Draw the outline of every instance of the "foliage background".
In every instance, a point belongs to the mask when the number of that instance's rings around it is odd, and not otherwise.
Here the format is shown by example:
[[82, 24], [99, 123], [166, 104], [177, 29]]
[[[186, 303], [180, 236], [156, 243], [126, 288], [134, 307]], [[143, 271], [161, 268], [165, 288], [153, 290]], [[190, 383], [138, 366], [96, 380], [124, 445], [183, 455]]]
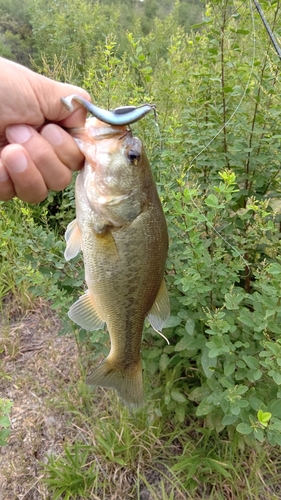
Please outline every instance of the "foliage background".
[[[46, 75], [86, 87], [98, 105], [110, 108], [120, 105], [153, 102], [157, 104], [158, 126], [149, 117], [133, 126], [134, 133], [143, 139], [150, 159], [169, 226], [170, 244], [167, 272], [172, 314], [164, 332], [170, 342], [168, 346], [147, 327], [144, 336], [143, 355], [147, 393], [155, 404], [150, 416], [152, 424], [168, 419], [181, 424], [192, 418], [211, 431], [248, 443], [265, 442], [272, 446], [281, 445], [281, 357], [280, 154], [281, 124], [279, 61], [251, 1], [212, 0], [207, 4], [188, 1], [110, 1], [69, 0], [25, 1], [17, 6], [15, 2], [0, 2], [0, 54], [32, 67]], [[73, 185], [62, 193], [53, 193], [39, 206], [29, 207], [17, 200], [0, 206], [1, 279], [0, 286], [2, 301], [11, 292], [23, 302], [26, 295], [43, 296], [59, 309], [62, 319], [83, 285], [83, 269], [80, 259], [70, 265], [63, 261], [63, 236], [66, 226], [74, 216]], [[260, 1], [270, 25], [279, 41], [280, 33], [280, 0]], [[107, 352], [98, 333], [90, 336], [79, 330], [79, 339], [91, 338], [94, 359]], [[65, 330], [74, 329], [65, 319]]]

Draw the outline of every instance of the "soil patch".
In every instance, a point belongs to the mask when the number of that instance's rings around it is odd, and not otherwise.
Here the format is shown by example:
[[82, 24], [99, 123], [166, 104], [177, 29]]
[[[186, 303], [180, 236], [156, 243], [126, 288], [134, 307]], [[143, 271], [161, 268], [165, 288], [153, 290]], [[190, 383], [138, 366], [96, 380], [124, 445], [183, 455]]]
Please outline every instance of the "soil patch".
[[4, 347], [4, 351], [0, 356], [0, 397], [9, 399], [13, 401], [13, 405], [11, 417], [12, 429], [8, 445], [0, 448], [0, 500], [36, 500], [49, 498], [46, 489], [40, 481], [42, 474], [41, 462], [46, 462], [50, 454], [60, 455], [65, 440], [70, 435], [69, 415], [57, 410], [50, 402], [53, 398], [58, 398], [63, 384], [65, 386], [79, 377], [78, 368], [78, 354], [75, 341], [73, 336], [57, 336], [61, 326], [59, 320], [49, 306], [43, 303], [39, 303], [37, 308], [27, 312], [21, 319], [7, 325], [1, 324], [0, 345]]

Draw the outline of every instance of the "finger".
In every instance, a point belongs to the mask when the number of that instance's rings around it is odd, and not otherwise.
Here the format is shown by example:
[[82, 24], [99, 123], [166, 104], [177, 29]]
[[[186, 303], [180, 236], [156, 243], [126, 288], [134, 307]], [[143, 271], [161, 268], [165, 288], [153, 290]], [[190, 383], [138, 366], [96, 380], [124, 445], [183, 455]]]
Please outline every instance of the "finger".
[[13, 125], [6, 128], [6, 135], [9, 141], [21, 144], [25, 149], [31, 160], [37, 168], [44, 180], [47, 188], [54, 190], [63, 190], [71, 181], [72, 175], [70, 170], [61, 162], [53, 148], [45, 138], [41, 136], [38, 132], [28, 125]]
[[[76, 103], [74, 107], [77, 105], [78, 107], [71, 112], [71, 115], [66, 118], [62, 120], [59, 120], [58, 123], [62, 126], [68, 128], [81, 128], [85, 126], [85, 123], [87, 114], [87, 110], [84, 108], [78, 103]], [[69, 110], [66, 111], [69, 113]]]
[[58, 157], [62, 163], [68, 167], [71, 171], [79, 170], [83, 165], [85, 159], [83, 154], [80, 151], [74, 139], [65, 131], [57, 125], [53, 124], [48, 124], [40, 132], [43, 137], [52, 145], [55, 152]]
[[1, 159], [0, 160], [0, 200], [3, 201], [7, 201], [13, 198], [16, 194], [13, 183]]
[[12, 196], [11, 186], [7, 184], [7, 189], [11, 189], [7, 193], [7, 199], [9, 199], [15, 195], [24, 201], [31, 203], [38, 203], [46, 198], [48, 194], [48, 189], [41, 174], [28, 155], [23, 146], [16, 144], [12, 144], [7, 146], [2, 150], [1, 159], [5, 168], [11, 180], [14, 191], [14, 195]]

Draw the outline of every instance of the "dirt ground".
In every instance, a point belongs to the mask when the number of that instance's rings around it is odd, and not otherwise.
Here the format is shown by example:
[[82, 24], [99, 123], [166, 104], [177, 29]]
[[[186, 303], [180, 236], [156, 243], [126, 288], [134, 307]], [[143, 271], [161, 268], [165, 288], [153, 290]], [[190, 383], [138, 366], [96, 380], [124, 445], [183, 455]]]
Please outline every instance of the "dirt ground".
[[[0, 397], [12, 400], [13, 404], [11, 415], [11, 434], [7, 445], [0, 448], [0, 500], [52, 500], [46, 486], [42, 483], [43, 473], [43, 465], [51, 454], [57, 456], [63, 453], [63, 445], [79, 439], [82, 430], [74, 422], [69, 411], [63, 409], [62, 398], [63, 392], [77, 386], [77, 381], [81, 379], [80, 364], [77, 346], [73, 336], [58, 336], [61, 326], [57, 316], [47, 304], [40, 302], [36, 306], [26, 312], [7, 311], [0, 319]], [[134, 497], [131, 492], [134, 476], [129, 472], [129, 477], [118, 467], [112, 469], [107, 479], [113, 482], [112, 495], [105, 497], [111, 500], [127, 500]], [[144, 474], [148, 483], [156, 485], [160, 484], [162, 463], [159, 463], [156, 471], [148, 466]], [[153, 500], [147, 487], [142, 481], [139, 487], [141, 500]], [[179, 494], [172, 498], [183, 500], [185, 495]]]
[[[7, 446], [0, 448], [0, 500], [53, 500], [42, 481], [43, 471], [42, 463], [46, 463], [51, 454], [57, 456], [61, 455], [65, 443], [74, 442], [81, 430], [75, 424], [69, 412], [63, 410], [63, 406], [58, 404], [61, 400], [63, 391], [76, 385], [81, 376], [79, 369], [80, 363], [76, 343], [73, 336], [58, 336], [61, 326], [58, 317], [46, 303], [39, 302], [37, 306], [23, 314], [6, 315], [15, 319], [8, 322], [3, 316], [0, 320], [0, 397], [14, 401], [11, 416], [11, 435]], [[119, 495], [126, 483], [127, 492], [131, 490], [132, 477], [122, 479], [122, 471], [119, 478], [120, 488], [109, 500], [127, 500], [133, 498], [131, 494]], [[159, 463], [156, 470], [148, 465], [145, 475], [147, 483], [159, 487], [161, 478], [161, 463]], [[155, 497], [144, 484], [139, 484], [140, 500], [150, 500], [161, 497], [160, 485]], [[260, 499], [281, 499], [278, 485], [275, 493], [260, 495]], [[191, 497], [179, 491], [172, 498], [181, 500]], [[113, 484], [119, 471], [111, 470]], [[230, 494], [225, 494], [226, 499], [235, 498]], [[162, 473], [167, 475], [166, 468]]]
[[58, 454], [62, 451], [62, 447], [65, 439], [69, 435], [70, 427], [68, 422], [69, 416], [63, 414], [61, 410], [57, 413], [50, 401], [59, 394], [62, 384], [67, 384], [78, 376], [77, 371], [77, 350], [74, 338], [66, 336], [58, 336], [60, 325], [59, 321], [53, 311], [45, 304], [39, 303], [37, 308], [29, 311], [21, 318], [8, 325], [2, 320], [0, 338], [5, 349], [0, 356], [0, 397], [11, 399], [13, 403], [11, 419], [11, 434], [8, 445], [0, 448], [0, 500], [43, 500], [49, 498], [45, 487], [41, 484], [42, 470], [41, 463], [46, 461], [49, 454]]

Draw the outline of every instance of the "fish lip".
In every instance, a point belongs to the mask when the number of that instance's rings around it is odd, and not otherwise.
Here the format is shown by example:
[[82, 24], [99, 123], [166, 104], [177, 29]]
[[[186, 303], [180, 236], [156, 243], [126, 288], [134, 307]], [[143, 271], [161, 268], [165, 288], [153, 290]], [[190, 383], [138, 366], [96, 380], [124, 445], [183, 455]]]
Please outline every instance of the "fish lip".
[[92, 137], [97, 141], [101, 141], [105, 139], [109, 139], [116, 136], [120, 135], [121, 136], [116, 138], [119, 140], [121, 140], [128, 136], [132, 136], [132, 133], [131, 129], [124, 130], [120, 130], [120, 128], [116, 129], [113, 127], [92, 127], [90, 132], [89, 130], [89, 132]]
[[[76, 135], [83, 132], [88, 132], [89, 136], [93, 138], [94, 140], [99, 141], [115, 137], [119, 140], [121, 140], [128, 136], [132, 138], [132, 132], [130, 128], [125, 130], [120, 130], [120, 127], [95, 127], [90, 125], [88, 126], [77, 128], [64, 128], [72, 137]], [[83, 140], [86, 142], [90, 143], [90, 140]], [[120, 137], [117, 136], [120, 135]]]
[[133, 189], [131, 190], [125, 194], [121, 195], [117, 198], [116, 197], [116, 201], [113, 200], [109, 203], [113, 205], [120, 203], [120, 201], [130, 198], [130, 197], [135, 195], [138, 191], [137, 189]]
[[137, 190], [132, 190], [128, 193], [124, 194], [120, 194], [119, 196], [114, 195], [111, 199], [99, 193], [97, 189], [97, 193], [101, 195], [96, 198], [96, 204], [101, 206], [105, 205], [110, 206], [114, 206], [136, 194]]

